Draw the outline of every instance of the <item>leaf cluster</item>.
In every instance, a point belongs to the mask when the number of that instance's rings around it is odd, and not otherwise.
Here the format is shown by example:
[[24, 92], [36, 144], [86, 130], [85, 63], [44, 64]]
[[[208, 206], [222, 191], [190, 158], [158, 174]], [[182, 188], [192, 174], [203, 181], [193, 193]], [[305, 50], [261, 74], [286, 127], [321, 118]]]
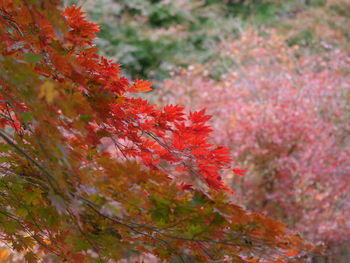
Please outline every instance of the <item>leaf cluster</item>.
[[208, 123], [210, 117], [202, 110], [185, 114], [182, 107], [173, 104], [162, 108], [145, 100], [132, 97], [132, 93], [149, 91], [151, 83], [140, 79], [130, 81], [121, 74], [120, 66], [99, 55], [93, 43], [98, 26], [88, 21], [80, 8], [73, 6], [60, 10], [61, 1], [23, 0], [7, 0], [0, 3], [0, 138], [0, 240], [19, 254], [29, 263], [55, 259], [68, 262], [104, 262], [117, 261], [138, 254], [151, 254], [160, 260], [186, 262], [231, 261], [246, 262], [261, 260], [294, 260], [297, 254], [289, 252], [297, 250], [299, 258], [312, 248], [297, 235], [290, 234], [282, 224], [263, 215], [249, 212], [231, 202], [228, 188], [222, 178], [232, 167], [231, 155], [227, 148], [210, 144], [208, 138], [212, 130]]

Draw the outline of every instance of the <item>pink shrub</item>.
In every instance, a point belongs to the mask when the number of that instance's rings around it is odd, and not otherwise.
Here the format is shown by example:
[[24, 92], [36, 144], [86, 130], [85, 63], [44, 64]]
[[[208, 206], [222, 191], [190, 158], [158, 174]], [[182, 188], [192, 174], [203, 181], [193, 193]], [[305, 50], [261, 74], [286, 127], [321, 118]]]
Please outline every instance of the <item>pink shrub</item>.
[[216, 116], [212, 120], [216, 142], [230, 146], [235, 154], [234, 159], [240, 162], [240, 166], [249, 170], [246, 176], [232, 176], [231, 180], [240, 202], [251, 209], [268, 211], [269, 215], [281, 219], [314, 241], [337, 242], [350, 238], [350, 145], [349, 90], [350, 86], [349, 67], [349, 58], [341, 52], [336, 50], [320, 57], [311, 54], [298, 58], [294, 55], [299, 52], [298, 47], [288, 47], [282, 37], [272, 32], [268, 32], [267, 37], [262, 37], [252, 30], [247, 30], [240, 39], [224, 45], [220, 47], [226, 56], [234, 61], [236, 66], [218, 82], [209, 78], [210, 66], [193, 66], [176, 74], [170, 79], [165, 81], [158, 95], [166, 103], [182, 104], [192, 109], [206, 107], [209, 114]]

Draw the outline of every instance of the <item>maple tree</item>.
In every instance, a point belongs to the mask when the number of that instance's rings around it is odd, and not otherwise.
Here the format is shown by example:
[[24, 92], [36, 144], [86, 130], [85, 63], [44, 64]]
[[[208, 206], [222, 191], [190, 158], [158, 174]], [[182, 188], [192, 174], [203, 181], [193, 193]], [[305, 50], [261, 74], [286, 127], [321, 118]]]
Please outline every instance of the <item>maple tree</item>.
[[349, 185], [350, 175], [349, 158], [350, 154], [349, 135], [349, 62], [346, 53], [336, 50], [317, 56], [296, 57], [301, 53], [298, 46], [290, 47], [286, 44], [286, 38], [272, 30], [259, 34], [256, 30], [248, 29], [239, 40], [222, 43], [221, 50], [225, 55], [235, 61], [237, 66], [232, 68], [231, 72], [218, 81], [208, 78], [208, 66], [195, 65], [191, 68], [182, 70], [163, 83], [164, 89], [159, 90], [158, 96], [166, 103], [177, 103], [194, 108], [205, 106], [210, 114], [214, 115], [212, 125], [215, 129], [213, 138], [214, 142], [229, 145], [234, 149], [234, 159], [250, 173], [246, 176], [233, 176], [232, 183], [237, 193], [234, 197], [236, 201], [255, 211], [264, 211], [273, 217], [282, 220], [311, 240], [325, 242], [330, 246], [348, 241], [350, 232], [349, 217], [350, 190]]
[[[250, 213], [230, 201], [230, 190], [221, 179], [232, 167], [230, 153], [227, 148], [209, 144], [208, 139], [211, 129], [207, 122], [211, 118], [202, 111], [185, 114], [182, 107], [169, 105], [161, 109], [145, 100], [131, 96], [132, 92], [144, 92], [150, 89], [151, 83], [143, 80], [130, 81], [121, 75], [119, 65], [97, 55], [93, 42], [98, 26], [86, 20], [79, 7], [72, 6], [62, 10], [60, 0], [3, 0], [0, 5], [0, 112], [1, 139], [0, 150], [1, 173], [0, 180], [0, 240], [29, 262], [60, 260], [67, 262], [108, 262], [130, 257], [135, 254], [151, 254], [162, 260], [177, 262], [204, 262], [221, 260], [226, 262], [291, 261], [306, 254], [313, 246], [304, 243], [298, 235], [289, 234], [284, 225], [261, 214]], [[6, 252], [0, 254], [10, 260]]]

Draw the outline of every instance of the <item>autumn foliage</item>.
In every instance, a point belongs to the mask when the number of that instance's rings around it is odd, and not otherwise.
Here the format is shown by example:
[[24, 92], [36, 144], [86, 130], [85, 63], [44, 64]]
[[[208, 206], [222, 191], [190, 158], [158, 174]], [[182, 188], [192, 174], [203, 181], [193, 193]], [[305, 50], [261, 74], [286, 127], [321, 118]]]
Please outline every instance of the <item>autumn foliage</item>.
[[[98, 26], [86, 20], [80, 9], [74, 6], [61, 10], [59, 0], [3, 0], [0, 5], [0, 108], [1, 114], [0, 175], [0, 239], [27, 262], [47, 261], [84, 262], [110, 262], [140, 254], [151, 254], [162, 260], [177, 262], [228, 262], [291, 261], [305, 254], [311, 247], [304, 244], [298, 235], [289, 234], [282, 223], [276, 222], [261, 214], [250, 213], [230, 201], [230, 191], [221, 178], [233, 169], [231, 155], [227, 148], [210, 144], [207, 138], [212, 131], [208, 123], [209, 118], [203, 110], [186, 114], [181, 106], [169, 105], [162, 109], [142, 99], [133, 97], [130, 93], [148, 91], [152, 83], [142, 80], [131, 81], [121, 76], [119, 65], [97, 55], [93, 42]], [[1, 252], [4, 259], [8, 254]]]
[[306, 54], [297, 46], [289, 47], [284, 37], [272, 30], [260, 34], [252, 29], [247, 29], [238, 40], [223, 43], [221, 47], [222, 52], [235, 63], [230, 72], [217, 81], [207, 76], [210, 72], [207, 66], [196, 65], [186, 70], [182, 70], [164, 82], [164, 89], [160, 90], [158, 95], [166, 102], [177, 103], [194, 108], [206, 107], [208, 112], [216, 117], [211, 120], [215, 131], [213, 139], [216, 143], [223, 143], [232, 147], [235, 160], [239, 161], [240, 167], [249, 170], [247, 176], [234, 176], [229, 180], [236, 192], [234, 196], [237, 202], [255, 211], [264, 211], [270, 216], [281, 220], [310, 240], [325, 242], [330, 245], [337, 244], [349, 240], [350, 228], [349, 220], [350, 212], [350, 173], [349, 158], [350, 154], [349, 133], [349, 89], [350, 85], [349, 70], [349, 61], [346, 53], [334, 49], [321, 55]]

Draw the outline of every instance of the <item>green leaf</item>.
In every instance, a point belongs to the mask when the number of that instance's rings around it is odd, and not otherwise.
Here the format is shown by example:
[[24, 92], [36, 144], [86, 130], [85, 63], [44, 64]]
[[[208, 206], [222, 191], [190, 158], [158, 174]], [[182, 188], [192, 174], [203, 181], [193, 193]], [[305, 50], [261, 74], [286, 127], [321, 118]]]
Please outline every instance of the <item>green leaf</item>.
[[200, 206], [201, 206], [207, 203], [207, 200], [204, 194], [199, 194], [201, 193], [196, 192], [193, 197], [191, 201], [191, 205], [195, 207]]
[[42, 218], [45, 218], [45, 221], [51, 226], [57, 226], [58, 222], [57, 212], [56, 212], [55, 208], [51, 207], [42, 207], [40, 208], [39, 209], [39, 213]]
[[74, 248], [75, 248], [75, 252], [77, 252], [89, 249], [91, 248], [91, 245], [82, 238], [73, 237], [69, 236], [66, 240], [68, 243], [73, 244]]
[[37, 63], [41, 60], [43, 56], [39, 54], [29, 53], [27, 53], [23, 56], [25, 56], [25, 60], [29, 62], [36, 63]]
[[38, 262], [38, 258], [34, 253], [30, 251], [31, 252], [26, 253], [24, 257], [27, 263], [34, 263]]
[[2, 227], [4, 232], [9, 234], [13, 234], [17, 233], [20, 229], [21, 228], [19, 224], [16, 221], [12, 220], [2, 220], [4, 221], [0, 221], [1, 229]]
[[88, 122], [92, 119], [91, 116], [87, 115], [82, 115], [81, 117], [80, 115], [80, 120], [87, 123]]
[[9, 163], [13, 161], [13, 159], [9, 157], [3, 156], [1, 156], [0, 159], [0, 163]]
[[31, 113], [32, 112], [25, 112], [21, 114], [21, 116], [25, 124], [26, 124], [30, 123], [33, 119], [33, 117]]
[[30, 204], [35, 205], [39, 204], [41, 199], [41, 195], [42, 191], [39, 189], [35, 188], [35, 189], [29, 191], [25, 191], [23, 192], [24, 198], [27, 204]]
[[7, 152], [12, 149], [12, 146], [8, 145], [10, 144], [4, 143], [0, 143], [0, 152]]
[[213, 221], [212, 223], [215, 227], [215, 225], [218, 226], [222, 224], [224, 221], [225, 223], [225, 218], [218, 213], [214, 213], [214, 217], [215, 216]]
[[16, 209], [16, 214], [21, 217], [26, 217], [28, 214], [28, 210], [25, 208], [20, 208]]

